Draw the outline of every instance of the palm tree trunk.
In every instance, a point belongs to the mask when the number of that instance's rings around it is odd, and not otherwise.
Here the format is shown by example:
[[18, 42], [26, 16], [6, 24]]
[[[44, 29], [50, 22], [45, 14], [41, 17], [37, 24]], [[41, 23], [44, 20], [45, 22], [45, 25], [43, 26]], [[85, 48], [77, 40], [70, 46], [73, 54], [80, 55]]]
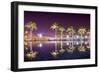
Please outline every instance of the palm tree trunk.
[[72, 35], [70, 31], [69, 34], [70, 38], [69, 36], [69, 43], [70, 41], [69, 46], [72, 47]]
[[[81, 36], [81, 47], [82, 47], [82, 40], [83, 42], [82, 37], [82, 33]], [[80, 49], [82, 52], [83, 50], [83, 48], [81, 48]]]
[[55, 52], [57, 52], [57, 30], [55, 28]]
[[82, 45], [82, 33], [81, 35], [81, 47]]
[[30, 51], [32, 51], [32, 30], [30, 30], [30, 40], [29, 44], [30, 48]]
[[74, 34], [72, 32], [72, 47], [74, 47]]
[[61, 30], [61, 49], [63, 49], [62, 37], [63, 33]]

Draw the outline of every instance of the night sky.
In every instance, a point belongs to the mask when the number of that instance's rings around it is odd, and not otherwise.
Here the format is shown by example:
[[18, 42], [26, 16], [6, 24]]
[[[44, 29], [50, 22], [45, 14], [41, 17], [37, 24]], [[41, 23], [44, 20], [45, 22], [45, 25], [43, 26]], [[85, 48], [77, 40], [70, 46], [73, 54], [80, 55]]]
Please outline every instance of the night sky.
[[24, 22], [25, 24], [30, 21], [35, 21], [37, 24], [37, 29], [38, 27], [37, 31], [34, 31], [34, 33], [41, 33], [45, 36], [52, 36], [55, 34], [51, 32], [53, 31], [49, 29], [51, 28], [50, 27], [54, 22], [58, 22], [59, 23], [66, 29], [70, 26], [73, 26], [76, 31], [77, 29], [78, 31], [79, 27], [84, 27], [89, 29], [90, 27], [90, 14], [81, 14], [77, 13], [79, 14], [69, 13], [62, 13], [48, 12], [40, 12], [28, 11], [24, 11]]

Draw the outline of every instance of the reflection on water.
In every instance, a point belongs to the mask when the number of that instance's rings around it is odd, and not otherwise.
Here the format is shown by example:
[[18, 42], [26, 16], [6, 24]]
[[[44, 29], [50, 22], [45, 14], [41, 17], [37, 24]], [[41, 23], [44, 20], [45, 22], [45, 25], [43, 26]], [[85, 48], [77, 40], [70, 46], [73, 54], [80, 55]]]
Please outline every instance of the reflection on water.
[[[52, 23], [54, 24], [48, 25], [47, 30], [43, 31], [47, 34], [45, 35], [44, 36], [41, 32], [37, 26], [37, 23], [33, 21], [29, 21], [29, 22], [25, 24], [24, 41], [24, 61], [38, 61], [55, 60], [59, 60], [76, 59], [83, 59], [90, 58], [90, 30], [89, 28], [81, 27], [77, 28], [79, 29], [74, 29], [74, 27], [73, 26], [69, 26], [66, 30], [66, 25], [63, 25], [57, 22]], [[53, 34], [51, 34], [44, 31], [49, 31], [50, 28], [50, 32], [51, 30]], [[34, 31], [38, 31], [36, 30], [40, 31], [40, 32], [36, 32]], [[43, 29], [45, 28], [47, 27], [43, 27]]]
[[90, 44], [88, 40], [84, 40], [80, 41], [80, 40], [75, 41], [77, 40], [73, 41], [69, 40], [70, 41], [66, 40], [68, 41], [32, 41], [32, 50], [30, 50], [30, 48], [28, 44], [29, 44], [29, 42], [25, 42], [25, 47], [24, 51], [25, 49], [24, 56], [24, 60], [27, 61], [38, 61], [53, 60], [59, 60], [74, 59], [83, 59], [90, 58]]

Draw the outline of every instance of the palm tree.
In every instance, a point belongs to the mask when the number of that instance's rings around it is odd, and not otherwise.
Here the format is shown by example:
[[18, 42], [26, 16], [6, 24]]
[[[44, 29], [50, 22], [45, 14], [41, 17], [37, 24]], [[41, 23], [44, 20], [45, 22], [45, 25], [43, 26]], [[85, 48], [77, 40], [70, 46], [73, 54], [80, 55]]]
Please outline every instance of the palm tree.
[[[36, 23], [32, 21], [29, 21], [29, 22], [25, 24], [25, 28], [29, 29], [30, 33], [29, 31], [29, 44], [30, 50], [32, 53], [31, 54], [35, 53], [34, 54], [36, 55], [37, 54], [35, 50], [35, 52], [33, 52], [32, 47], [32, 34], [33, 30], [36, 30], [37, 28]], [[33, 56], [32, 55], [32, 57], [33, 57]]]
[[67, 28], [66, 32], [67, 32], [69, 36], [71, 36], [72, 41], [74, 38], [73, 38], [75, 31], [73, 27], [74, 26], [71, 26]]
[[30, 21], [24, 26], [27, 28], [32, 31], [37, 29], [36, 23], [32, 21]]
[[59, 27], [59, 24], [56, 22], [54, 22], [50, 28], [50, 29], [55, 30], [55, 39], [56, 37], [57, 34], [56, 34]]
[[86, 28], [80, 28], [78, 31], [78, 32], [81, 37], [82, 40], [83, 36], [86, 32]]
[[[57, 22], [54, 22], [50, 28], [50, 29], [55, 30], [55, 40], [57, 40], [57, 33], [59, 26]], [[51, 54], [55, 57], [57, 57], [58, 53], [59, 55], [57, 48], [57, 41], [55, 41], [55, 51], [51, 52]]]
[[85, 46], [81, 45], [80, 44], [79, 51], [81, 52], [85, 52], [86, 51]]
[[87, 42], [88, 44], [86, 46], [89, 51], [90, 48], [90, 37], [91, 39], [90, 34], [90, 30], [87, 30], [86, 34], [87, 36]]
[[[74, 26], [69, 26], [71, 27], [68, 27], [66, 31], [70, 37], [68, 38], [70, 38], [69, 41], [70, 41], [70, 45], [69, 49], [66, 50], [69, 52], [73, 52], [75, 48], [73, 43], [74, 41], [73, 42], [74, 38], [75, 31], [73, 27]], [[67, 37], [67, 36], [66, 35], [66, 37]]]
[[30, 30], [29, 37], [30, 35], [29, 39], [30, 37], [30, 43], [29, 41], [30, 49], [31, 51], [32, 49], [32, 31], [37, 29], [36, 23], [32, 21], [28, 22], [25, 26], [26, 28]]
[[84, 52], [85, 50], [85, 48], [82, 44], [83, 40], [83, 36], [86, 32], [86, 29], [84, 28], [80, 28], [78, 31], [79, 34], [81, 38], [81, 40], [80, 38], [81, 44], [79, 48], [79, 51]]
[[29, 36], [28, 31], [25, 31], [24, 34], [24, 46], [25, 50], [28, 50], [29, 44], [28, 46], [29, 41], [28, 37], [29, 39], [28, 34]]
[[60, 25], [59, 29], [60, 33], [60, 37], [61, 41], [60, 39], [61, 47], [61, 49], [59, 50], [62, 54], [65, 50], [63, 48], [63, 42], [62, 44], [63, 34], [64, 30], [65, 31], [64, 27], [61, 27]]
[[70, 45], [67, 50], [69, 53], [73, 53], [73, 52], [75, 49], [75, 47], [71, 45]]
[[31, 51], [27, 53], [26, 56], [27, 58], [31, 60], [35, 58], [36, 58], [37, 55], [35, 55], [39, 53], [37, 52], [35, 52]]

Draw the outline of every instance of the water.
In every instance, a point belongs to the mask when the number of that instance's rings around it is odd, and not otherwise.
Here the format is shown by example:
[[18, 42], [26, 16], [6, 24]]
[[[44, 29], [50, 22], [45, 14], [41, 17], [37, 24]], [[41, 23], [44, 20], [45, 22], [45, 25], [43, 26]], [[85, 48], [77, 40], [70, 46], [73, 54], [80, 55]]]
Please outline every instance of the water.
[[[87, 41], [33, 41], [33, 43], [32, 50], [30, 50], [29, 46], [27, 49], [24, 49], [24, 60], [25, 62], [30, 61], [43, 61], [58, 60], [66, 60], [81, 59], [89, 59], [90, 57], [90, 51], [89, 44], [91, 44]], [[30, 57], [30, 53], [31, 51], [31, 56]], [[34, 52], [36, 52], [35, 56], [34, 53]], [[29, 54], [28, 56], [26, 55]]]

